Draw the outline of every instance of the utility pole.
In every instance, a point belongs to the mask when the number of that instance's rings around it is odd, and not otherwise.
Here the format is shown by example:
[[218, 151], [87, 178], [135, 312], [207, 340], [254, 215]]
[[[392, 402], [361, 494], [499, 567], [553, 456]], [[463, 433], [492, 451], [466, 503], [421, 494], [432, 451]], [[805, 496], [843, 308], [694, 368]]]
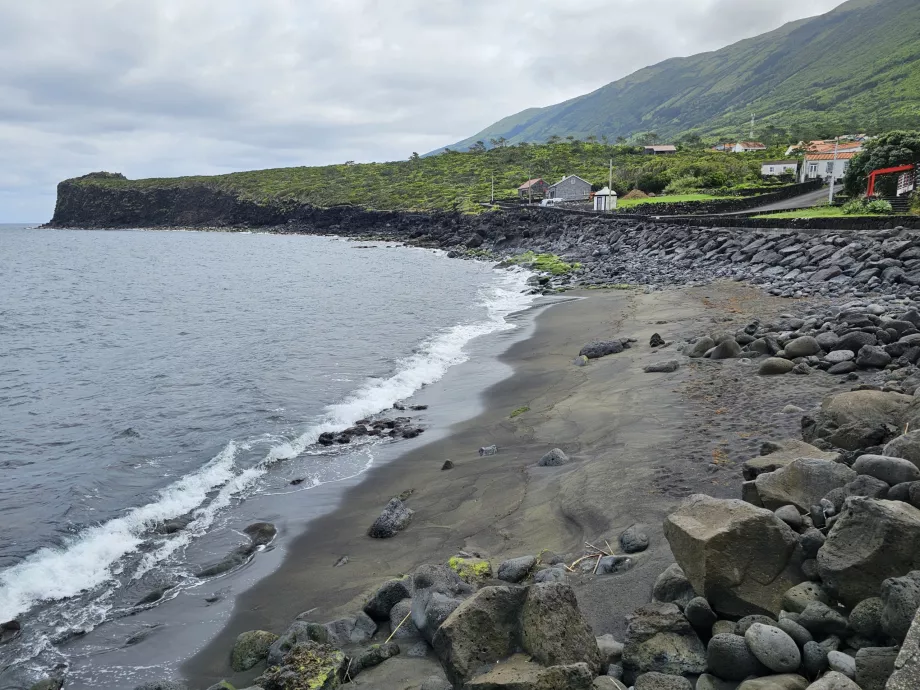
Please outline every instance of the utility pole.
[[608, 191], [608, 195], [605, 200], [605, 208], [608, 213], [612, 213], [611, 203], [612, 185], [612, 157], [610, 160], [609, 168]]
[[835, 138], [835, 146], [831, 172], [829, 195], [829, 204], [833, 206], [834, 196], [834, 191], [836, 167], [839, 145], [839, 136]]
[[750, 138], [753, 143], [754, 140], [755, 118], [755, 114], [753, 113], [752, 113], [751, 121]]
[[493, 171], [491, 178], [491, 196], [490, 203], [494, 205], [494, 173]]
[[529, 205], [532, 205], [532, 179], [533, 181], [532, 174], [532, 170], [529, 170], [528, 173], [529, 178], [528, 185]]

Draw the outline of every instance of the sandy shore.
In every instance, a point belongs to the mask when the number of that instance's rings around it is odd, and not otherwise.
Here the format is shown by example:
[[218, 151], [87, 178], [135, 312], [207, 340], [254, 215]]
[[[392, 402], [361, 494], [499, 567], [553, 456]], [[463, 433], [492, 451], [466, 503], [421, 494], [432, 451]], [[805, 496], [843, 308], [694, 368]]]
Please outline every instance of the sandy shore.
[[[311, 620], [326, 621], [359, 609], [365, 597], [387, 579], [405, 574], [425, 562], [443, 562], [460, 550], [486, 553], [496, 566], [506, 558], [548, 551], [578, 556], [585, 541], [615, 545], [618, 535], [633, 523], [644, 526], [652, 547], [636, 557], [633, 569], [615, 576], [576, 575], [571, 578], [582, 608], [596, 634], [612, 633], [622, 640], [625, 614], [649, 600], [653, 581], [673, 560], [661, 529], [663, 518], [683, 497], [700, 491], [714, 496], [737, 497], [741, 481], [740, 466], [765, 440], [799, 436], [799, 415], [780, 412], [787, 403], [809, 408], [835, 387], [829, 377], [756, 377], [754, 367], [740, 360], [696, 361], [668, 374], [643, 374], [645, 364], [678, 356], [674, 346], [653, 350], [648, 339], [657, 331], [667, 342], [743, 326], [753, 317], [768, 319], [794, 307], [793, 303], [735, 283], [644, 294], [640, 291], [588, 291], [571, 294], [580, 298], [545, 309], [538, 317], [534, 336], [511, 347], [502, 358], [514, 367], [514, 375], [486, 391], [484, 413], [454, 427], [449, 435], [370, 472], [363, 482], [349, 491], [336, 511], [316, 521], [292, 546], [283, 567], [240, 597], [233, 617], [221, 634], [183, 669], [193, 687], [205, 687], [224, 678], [243, 688], [258, 673], [234, 674], [229, 670], [229, 651], [238, 633], [259, 628], [281, 633], [301, 611], [311, 611]], [[365, 531], [390, 498], [412, 489], [408, 504], [416, 511], [409, 529], [390, 540], [372, 540]], [[577, 368], [571, 362], [584, 343], [616, 337], [632, 337], [639, 341], [628, 351]], [[379, 687], [404, 687], [393, 674], [417, 675], [419, 667], [436, 661], [396, 658], [381, 667], [391, 674]], [[563, 467], [537, 468], [536, 461], [553, 446], [563, 449], [572, 461]], [[501, 450], [493, 457], [478, 457], [477, 448], [495, 443]], [[509, 413], [525, 405], [531, 410], [512, 419]], [[456, 468], [440, 470], [448, 457]], [[346, 566], [334, 567], [342, 556], [349, 557]], [[375, 683], [371, 673], [359, 681]]]

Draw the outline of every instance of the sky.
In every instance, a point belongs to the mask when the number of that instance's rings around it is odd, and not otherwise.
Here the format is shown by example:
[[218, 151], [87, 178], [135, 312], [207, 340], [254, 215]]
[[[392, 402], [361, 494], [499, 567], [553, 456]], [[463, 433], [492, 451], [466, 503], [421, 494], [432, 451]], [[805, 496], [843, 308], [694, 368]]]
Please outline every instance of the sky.
[[405, 159], [462, 140], [501, 118], [533, 106], [545, 106], [580, 95], [663, 59], [713, 50], [795, 20], [831, 10], [840, 0], [479, 0], [0, 0], [0, 222], [44, 222], [52, 216], [57, 181], [95, 171], [120, 172], [131, 178], [208, 174], [273, 167]]

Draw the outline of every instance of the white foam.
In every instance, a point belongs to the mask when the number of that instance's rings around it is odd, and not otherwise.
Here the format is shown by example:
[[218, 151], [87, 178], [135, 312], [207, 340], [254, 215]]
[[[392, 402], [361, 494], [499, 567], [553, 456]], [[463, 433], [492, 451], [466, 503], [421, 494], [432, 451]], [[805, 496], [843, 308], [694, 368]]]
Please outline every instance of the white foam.
[[155, 501], [129, 511], [124, 516], [85, 530], [61, 547], [41, 549], [19, 564], [0, 572], [0, 620], [12, 620], [40, 602], [62, 600], [98, 586], [119, 574], [124, 566], [122, 559], [137, 550], [144, 541], [146, 533], [158, 523], [193, 512], [193, 520], [181, 533], [163, 541], [160, 547], [141, 558], [131, 577], [136, 579], [171, 556], [209, 528], [219, 513], [250, 488], [277, 462], [296, 457], [317, 441], [322, 432], [343, 430], [358, 420], [391, 408], [394, 403], [409, 397], [423, 387], [441, 379], [449, 368], [468, 360], [466, 345], [473, 339], [484, 335], [514, 328], [506, 319], [509, 314], [526, 308], [533, 298], [524, 293], [527, 271], [508, 271], [497, 277], [499, 284], [482, 290], [480, 303], [487, 309], [487, 319], [457, 325], [426, 340], [413, 355], [398, 361], [395, 374], [385, 379], [370, 379], [342, 402], [328, 407], [322, 419], [295, 439], [276, 443], [261, 461], [252, 467], [240, 469], [234, 463], [239, 449], [248, 449], [250, 441], [231, 442], [204, 466], [159, 492]]

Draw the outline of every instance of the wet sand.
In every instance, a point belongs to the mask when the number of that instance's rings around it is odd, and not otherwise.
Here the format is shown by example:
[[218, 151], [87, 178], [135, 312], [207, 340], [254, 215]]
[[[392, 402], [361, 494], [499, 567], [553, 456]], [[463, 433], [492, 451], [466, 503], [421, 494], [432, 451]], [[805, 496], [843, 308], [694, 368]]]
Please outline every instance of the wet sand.
[[[444, 562], [460, 550], [487, 553], [495, 568], [504, 559], [548, 550], [575, 558], [588, 542], [615, 546], [619, 534], [633, 523], [644, 526], [651, 540], [650, 549], [634, 557], [634, 567], [624, 574], [607, 576], [573, 575], [571, 580], [584, 612], [597, 635], [610, 632], [622, 640], [625, 615], [649, 600], [655, 577], [673, 561], [661, 528], [664, 517], [685, 496], [699, 492], [735, 498], [741, 488], [740, 463], [756, 454], [763, 440], [798, 436], [800, 415], [780, 413], [788, 403], [810, 408], [838, 385], [830, 376], [757, 378], [755, 366], [740, 360], [686, 362], [675, 350], [680, 339], [744, 326], [753, 315], [765, 319], [793, 308], [794, 303], [733, 283], [644, 294], [640, 291], [585, 291], [538, 314], [534, 336], [512, 346], [501, 358], [513, 366], [515, 374], [486, 391], [484, 412], [453, 427], [448, 435], [369, 472], [362, 483], [348, 490], [338, 510], [318, 519], [291, 546], [281, 568], [239, 597], [233, 617], [218, 637], [182, 669], [193, 687], [205, 687], [224, 678], [242, 688], [259, 673], [232, 674], [228, 654], [238, 633], [259, 628], [281, 633], [301, 611], [310, 611], [311, 620], [326, 621], [359, 610], [366, 596], [387, 579], [409, 573], [422, 563]], [[408, 529], [388, 541], [370, 539], [365, 532], [390, 498], [411, 490], [408, 505], [416, 512]], [[571, 361], [585, 342], [629, 336], [638, 340], [630, 350], [577, 367]], [[686, 363], [675, 373], [645, 374], [641, 368], [649, 363], [673, 357]], [[556, 446], [567, 452], [571, 462], [561, 467], [536, 467], [539, 457]], [[656, 332], [673, 345], [652, 350], [648, 339]], [[500, 449], [496, 456], [479, 457], [477, 448], [494, 444]], [[454, 461], [454, 470], [441, 471], [445, 458]], [[512, 419], [510, 413], [526, 405], [530, 410]], [[404, 659], [398, 663], [418, 665], [424, 661]], [[334, 566], [345, 555], [347, 565]]]

